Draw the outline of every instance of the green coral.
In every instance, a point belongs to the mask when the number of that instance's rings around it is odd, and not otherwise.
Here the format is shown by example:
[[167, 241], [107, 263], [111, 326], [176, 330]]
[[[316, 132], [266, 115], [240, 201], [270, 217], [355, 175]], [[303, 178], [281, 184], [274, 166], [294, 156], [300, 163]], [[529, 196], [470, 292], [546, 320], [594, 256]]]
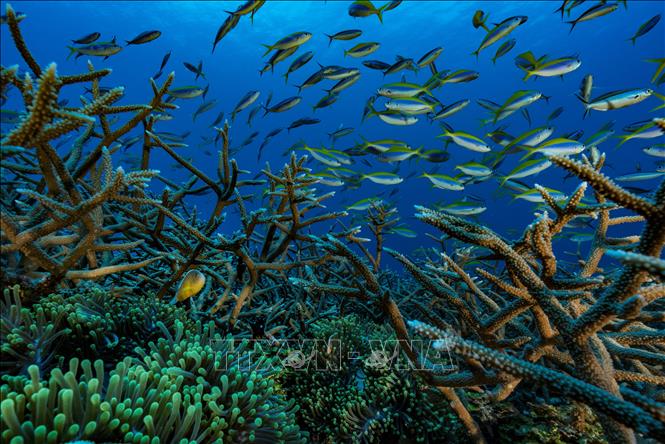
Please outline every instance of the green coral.
[[0, 393], [3, 428], [2, 442], [21, 443], [64, 442], [78, 439], [98, 441], [109, 440], [129, 443], [258, 442], [302, 443], [306, 437], [295, 423], [295, 406], [274, 391], [274, 369], [268, 357], [249, 362], [248, 343], [236, 344], [215, 332], [213, 324], [197, 325], [197, 334], [185, 336], [184, 323], [176, 320], [174, 337], [161, 322], [158, 327], [167, 337], [150, 344], [149, 350], [140, 352], [141, 360], [125, 357], [110, 373], [106, 373], [104, 362], [72, 359], [68, 370], [54, 369], [48, 380], [44, 381], [38, 367], [32, 365], [28, 370], [29, 377], [4, 376]]
[[2, 351], [4, 357], [0, 372], [12, 374], [24, 373], [29, 365], [37, 365], [43, 372], [55, 366], [66, 364], [71, 358], [92, 359], [103, 356], [106, 365], [112, 368], [116, 362], [133, 353], [136, 347], [146, 347], [148, 342], [161, 336], [161, 331], [157, 326], [160, 321], [173, 330], [175, 321], [184, 322], [189, 329], [193, 326], [193, 321], [189, 320], [185, 310], [157, 300], [150, 296], [116, 296], [101, 288], [93, 286], [83, 287], [67, 292], [49, 295], [30, 307], [22, 307], [21, 302], [23, 295], [19, 286], [4, 290], [4, 299], [0, 303]]
[[[312, 325], [307, 333], [322, 344], [322, 350], [317, 348], [317, 365], [308, 367], [306, 371], [293, 369], [285, 372], [282, 378], [282, 385], [290, 397], [297, 399], [301, 409], [298, 413], [299, 422], [309, 431], [315, 442], [335, 443], [340, 442], [366, 443], [401, 442], [454, 442], [454, 436], [464, 436], [459, 426], [440, 393], [421, 382], [404, 369], [406, 362], [401, 357], [392, 355], [395, 337], [387, 329], [352, 315], [340, 318], [318, 321]], [[376, 356], [378, 352], [385, 352], [384, 356], [392, 363], [386, 366], [377, 365]], [[323, 367], [326, 359], [334, 360], [341, 365]], [[388, 341], [384, 351], [375, 341]], [[327, 372], [321, 368], [333, 369]]]

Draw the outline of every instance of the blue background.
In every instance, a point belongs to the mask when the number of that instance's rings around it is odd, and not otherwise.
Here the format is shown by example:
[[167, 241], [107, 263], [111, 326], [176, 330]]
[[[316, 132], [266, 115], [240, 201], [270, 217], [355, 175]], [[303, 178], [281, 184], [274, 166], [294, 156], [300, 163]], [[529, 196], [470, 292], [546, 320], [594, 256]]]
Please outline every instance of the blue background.
[[[315, 62], [361, 68], [363, 78], [341, 94], [334, 106], [312, 112], [311, 108], [336, 81], [327, 80], [302, 92], [303, 102], [288, 112], [255, 117], [252, 129], [245, 124], [249, 109], [242, 112], [231, 127], [232, 147], [237, 147], [252, 131], [260, 131], [258, 138], [235, 154], [241, 169], [253, 171], [241, 178], [251, 178], [269, 161], [274, 171], [285, 163], [284, 151], [301, 138], [314, 147], [331, 145], [327, 134], [342, 124], [356, 128], [354, 133], [337, 141], [335, 149], [349, 148], [363, 136], [369, 140], [391, 138], [403, 140], [415, 148], [442, 149], [439, 126], [423, 118], [414, 126], [394, 127], [373, 118], [360, 122], [366, 99], [385, 83], [399, 81], [402, 73], [386, 76], [362, 66], [361, 60], [378, 59], [392, 64], [397, 55], [417, 59], [437, 45], [446, 48], [436, 62], [438, 69], [470, 69], [480, 72], [480, 78], [470, 83], [445, 85], [434, 93], [445, 105], [464, 98], [473, 100], [469, 106], [446, 121], [457, 130], [469, 132], [491, 142], [485, 134], [494, 127], [479, 124], [488, 113], [474, 102], [481, 97], [501, 103], [518, 89], [536, 89], [553, 98], [549, 104], [541, 100], [529, 107], [534, 127], [544, 125], [546, 117], [560, 105], [565, 111], [554, 123], [556, 137], [582, 128], [587, 138], [609, 120], [616, 120], [617, 136], [624, 125], [662, 115], [649, 111], [661, 103], [655, 96], [630, 108], [603, 113], [595, 112], [582, 121], [583, 106], [574, 96], [585, 73], [594, 74], [594, 97], [613, 90], [654, 87], [649, 81], [658, 66], [643, 59], [665, 57], [664, 21], [632, 46], [628, 40], [642, 23], [663, 10], [663, 1], [630, 1], [607, 16], [579, 24], [572, 33], [555, 10], [562, 2], [406, 2], [385, 14], [383, 24], [374, 16], [355, 20], [346, 13], [350, 2], [269, 1], [255, 15], [253, 25], [247, 15], [211, 54], [212, 41], [221, 22], [242, 2], [12, 2], [14, 9], [29, 14], [20, 25], [28, 45], [41, 65], [56, 61], [61, 75], [83, 72], [88, 57], [66, 60], [70, 41], [94, 31], [102, 32], [101, 42], [116, 36], [123, 43], [145, 30], [160, 29], [163, 36], [147, 44], [127, 47], [107, 60], [91, 57], [96, 68], [111, 67], [114, 72], [102, 81], [103, 86], [126, 86], [126, 95], [120, 103], [147, 103], [151, 95], [148, 79], [155, 74], [166, 51], [173, 51], [159, 85], [170, 71], [176, 71], [175, 86], [207, 84], [182, 66], [185, 61], [195, 64], [201, 59], [210, 87], [207, 99], [217, 99], [218, 105], [192, 122], [192, 114], [202, 99], [179, 100], [174, 121], [159, 122], [157, 130], [179, 133], [190, 131], [189, 147], [177, 149], [204, 171], [214, 175], [217, 160], [203, 153], [219, 147], [200, 146], [203, 137], [215, 136], [209, 125], [222, 109], [228, 114], [247, 90], [261, 90], [260, 103], [273, 91], [273, 103], [298, 93], [295, 87], [319, 68]], [[412, 218], [414, 204], [450, 203], [470, 194], [484, 199], [488, 210], [477, 218], [499, 232], [514, 237], [532, 220], [536, 205], [500, 193], [495, 179], [456, 192], [432, 188], [428, 180], [416, 176], [402, 183], [394, 199], [404, 223], [421, 234], [417, 240], [391, 236], [386, 244], [408, 253], [419, 245], [434, 245], [422, 233], [436, 231]], [[486, 34], [482, 29], [474, 29], [470, 20], [478, 8], [488, 13], [492, 23], [514, 15], [528, 15], [528, 20], [507, 38], [517, 38], [516, 48], [492, 65], [491, 58], [503, 40], [482, 51], [478, 59], [471, 55]], [[523, 73], [514, 65], [514, 57], [527, 50], [555, 57], [579, 53], [583, 66], [563, 78], [543, 78], [522, 82]], [[616, 151], [617, 138], [612, 138], [599, 147], [608, 154], [609, 167], [604, 172], [612, 176], [634, 172], [638, 163], [643, 171], [655, 171], [656, 158], [645, 155], [641, 148], [663, 140], [632, 140]], [[294, 31], [310, 31], [315, 36], [292, 56], [277, 66], [274, 74], [258, 75], [265, 60], [263, 43], [272, 43]], [[365, 180], [359, 190], [342, 190], [319, 185], [320, 192], [339, 191], [334, 199], [327, 201], [328, 209], [336, 210], [366, 197], [392, 191], [393, 187], [377, 185]], [[320, 117], [321, 124], [278, 134], [266, 148], [260, 165], [255, 155], [266, 133], [304, 116]], [[580, 182], [576, 179], [563, 180], [565, 172], [553, 166], [541, 174], [524, 179], [528, 184], [539, 183], [568, 193]], [[440, 173], [455, 175], [454, 166], [483, 156], [450, 144], [451, 160], [440, 165]], [[188, 178], [183, 170], [172, 168], [173, 162], [165, 155], [154, 155], [151, 166], [174, 181]], [[6, 26], [2, 26], [2, 66], [19, 63], [21, 70], [25, 68], [13, 45]], [[361, 59], [345, 58], [342, 51], [367, 40], [382, 43], [378, 52]], [[310, 63], [291, 75], [287, 86], [281, 76], [295, 57], [310, 49], [316, 54]], [[422, 160], [402, 162], [400, 175], [433, 171], [434, 165]], [[364, 30], [357, 40], [329, 42], [325, 34], [353, 28]], [[529, 129], [526, 120], [518, 113], [501, 122], [508, 125], [507, 131], [516, 136]], [[371, 170], [357, 160], [353, 168], [360, 171], [392, 171], [393, 165], [373, 161]], [[405, 72], [409, 81], [423, 83], [431, 76], [427, 68], [418, 73]], [[22, 102], [14, 90], [4, 108], [20, 110]], [[82, 92], [78, 86], [65, 88], [65, 94], [74, 104]], [[516, 165], [518, 156], [513, 156], [499, 168], [504, 175]], [[572, 12], [571, 20], [596, 3], [587, 1]], [[232, 214], [221, 230], [229, 233], [238, 226]], [[197, 205], [203, 213], [210, 209], [210, 198], [198, 198]], [[140, 155], [140, 144], [135, 144], [124, 156]], [[630, 184], [653, 189], [657, 180]], [[128, 161], [118, 153], [115, 166]], [[314, 172], [325, 168], [311, 160]], [[140, 134], [140, 127], [127, 137]]]

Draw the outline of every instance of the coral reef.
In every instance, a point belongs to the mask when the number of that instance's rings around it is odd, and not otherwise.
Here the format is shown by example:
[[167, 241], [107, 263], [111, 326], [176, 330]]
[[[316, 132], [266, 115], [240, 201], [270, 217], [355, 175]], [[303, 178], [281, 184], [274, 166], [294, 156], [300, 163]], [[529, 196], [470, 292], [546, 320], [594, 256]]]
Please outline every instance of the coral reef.
[[[547, 205], [514, 241], [470, 220], [418, 206], [416, 218], [458, 242], [459, 248], [416, 259], [385, 247], [384, 237], [400, 227], [393, 209], [372, 204], [361, 223], [369, 227], [374, 239], [359, 238], [360, 226], [345, 226], [345, 212], [327, 211], [322, 203], [332, 194], [318, 194], [304, 157], [292, 156], [278, 172], [267, 165], [255, 179], [246, 179], [230, 153], [228, 124], [216, 129], [220, 146], [216, 177], [210, 177], [174, 150], [158, 128], [158, 113], [176, 108], [168, 93], [175, 78], [172, 72], [160, 86], [151, 78], [152, 97], [147, 104], [120, 104], [123, 88], [101, 91], [99, 83], [111, 71], [88, 64], [88, 73], [68, 75], [36, 61], [22, 36], [15, 11], [8, 5], [5, 19], [27, 71], [1, 66], [0, 92], [17, 89], [25, 104], [25, 116], [1, 140], [0, 270], [1, 412], [2, 442], [64, 442], [72, 440], [147, 442], [445, 442], [539, 441], [548, 442], [665, 440], [665, 306], [665, 262], [661, 257], [665, 236], [665, 182], [651, 195], [635, 195], [601, 173], [605, 156], [578, 161], [551, 155], [550, 161], [582, 182], [566, 201], [556, 201], [544, 187], [537, 188]], [[576, 218], [594, 217], [592, 249], [580, 264], [565, 264], [555, 256], [557, 236]], [[281, 346], [293, 340], [314, 340], [326, 345], [314, 353], [314, 363], [330, 368], [333, 356], [344, 357], [332, 371], [294, 368]], [[112, 166], [122, 137], [136, 129], [142, 130], [141, 164], [135, 172]], [[191, 175], [180, 185], [150, 167], [156, 150], [161, 150]], [[206, 278], [200, 293], [187, 299], [170, 301], [184, 275], [195, 269]], [[93, 97], [77, 107], [60, 104], [61, 89], [89, 83]], [[208, 193], [214, 194], [214, 210], [201, 220], [190, 199]], [[242, 228], [233, 233], [221, 233], [225, 208], [238, 209]], [[617, 238], [610, 231], [619, 224], [638, 224], [632, 236]], [[369, 346], [372, 341], [396, 344], [388, 358]], [[385, 268], [386, 253], [404, 267], [404, 276]], [[147, 186], [150, 180], [167, 185], [159, 197]], [[622, 267], [600, 269], [601, 261], [620, 261]], [[260, 197], [263, 186], [262, 206], [250, 212], [248, 204]], [[553, 424], [548, 432], [527, 425]], [[64, 138], [67, 145], [59, 152], [54, 144]], [[502, 425], [499, 418], [509, 418], [515, 426]]]

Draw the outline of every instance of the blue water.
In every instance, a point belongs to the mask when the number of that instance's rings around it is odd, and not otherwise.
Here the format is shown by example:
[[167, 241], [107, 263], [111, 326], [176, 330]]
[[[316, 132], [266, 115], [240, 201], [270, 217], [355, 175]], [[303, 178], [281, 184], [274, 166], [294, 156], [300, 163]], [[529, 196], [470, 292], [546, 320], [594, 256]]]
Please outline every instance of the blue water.
[[[148, 79], [157, 72], [164, 53], [173, 51], [159, 85], [170, 71], [176, 71], [174, 86], [207, 84], [183, 67], [183, 62], [202, 63], [210, 87], [207, 99], [217, 99], [218, 105], [192, 123], [192, 114], [202, 99], [179, 100], [174, 120], [159, 123], [158, 130], [179, 133], [190, 131], [189, 147], [177, 149], [202, 170], [214, 176], [217, 161], [203, 152], [219, 147], [200, 147], [201, 139], [215, 134], [208, 126], [222, 109], [228, 114], [247, 90], [261, 90], [260, 103], [272, 92], [273, 103], [298, 93], [294, 87], [318, 69], [317, 63], [361, 68], [362, 79], [344, 92], [333, 106], [313, 112], [311, 108], [336, 81], [329, 80], [302, 91], [303, 101], [295, 108], [282, 114], [258, 115], [250, 128], [245, 123], [249, 109], [242, 112], [231, 127], [232, 147], [238, 146], [253, 131], [261, 132], [254, 142], [235, 155], [241, 168], [253, 172], [242, 177], [249, 179], [269, 162], [274, 171], [284, 165], [286, 149], [302, 138], [312, 147], [330, 146], [328, 134], [342, 124], [356, 128], [353, 134], [337, 141], [336, 149], [350, 148], [362, 136], [370, 140], [388, 138], [403, 140], [413, 147], [443, 148], [439, 125], [422, 118], [414, 126], [394, 127], [374, 118], [360, 122], [366, 99], [385, 83], [399, 81], [402, 73], [386, 76], [361, 65], [363, 59], [377, 59], [392, 63], [397, 55], [417, 59], [437, 45], [446, 48], [436, 63], [439, 70], [471, 69], [480, 72], [480, 78], [470, 83], [445, 85], [434, 93], [445, 105], [464, 98], [473, 100], [466, 109], [446, 120], [454, 129], [472, 133], [490, 142], [485, 134], [495, 127], [479, 124], [489, 114], [474, 101], [483, 97], [501, 103], [518, 89], [534, 89], [552, 97], [549, 104], [542, 100], [529, 107], [534, 127], [545, 125], [545, 118], [560, 105], [566, 110], [554, 123], [556, 137], [582, 128], [587, 138], [609, 120], [616, 120], [615, 129], [620, 135], [622, 126], [659, 115], [650, 111], [661, 102], [655, 97], [623, 110], [593, 113], [583, 121], [583, 106], [574, 96], [584, 75], [594, 74], [594, 97], [613, 90], [654, 87], [649, 81], [658, 65], [643, 60], [665, 56], [664, 21], [633, 45], [627, 40], [648, 18], [665, 11], [663, 1], [632, 1], [606, 16], [580, 24], [572, 31], [554, 11], [562, 2], [425, 2], [407, 1], [385, 14], [383, 24], [374, 16], [355, 20], [346, 13], [350, 2], [270, 1], [255, 14], [253, 25], [247, 16], [210, 54], [214, 35], [227, 15], [225, 10], [233, 10], [242, 2], [15, 2], [13, 7], [29, 16], [20, 24], [28, 45], [41, 65], [56, 61], [61, 75], [85, 71], [88, 57], [66, 60], [70, 41], [94, 31], [102, 32], [101, 42], [117, 36], [119, 43], [149, 29], [162, 30], [162, 37], [145, 45], [130, 46], [108, 60], [92, 57], [95, 68], [110, 67], [114, 71], [101, 85], [126, 87], [126, 94], [121, 103], [147, 103], [151, 95]], [[497, 193], [497, 180], [468, 186], [461, 193], [432, 188], [428, 180], [415, 176], [398, 185], [400, 191], [390, 199], [386, 195], [394, 188], [364, 181], [358, 190], [341, 190], [326, 204], [332, 211], [379, 193], [396, 205], [403, 222], [420, 233], [417, 240], [392, 235], [386, 244], [406, 253], [421, 245], [434, 245], [423, 234], [436, 231], [413, 218], [415, 204], [450, 203], [471, 195], [482, 199], [488, 209], [476, 219], [503, 234], [515, 237], [531, 221], [537, 205]], [[517, 38], [517, 46], [494, 64], [490, 61], [501, 41], [482, 51], [478, 59], [471, 55], [484, 37], [484, 30], [472, 28], [471, 19], [476, 9], [483, 9], [494, 23], [514, 15], [528, 15], [528, 20], [507, 38]], [[553, 56], [578, 54], [583, 66], [564, 77], [522, 81], [523, 73], [514, 65], [514, 57], [525, 51]], [[612, 138], [599, 147], [608, 154], [609, 167], [604, 172], [611, 176], [655, 169], [655, 160], [641, 151], [654, 141], [632, 140], [617, 150], [618, 138]], [[277, 65], [274, 73], [258, 74], [265, 61], [263, 43], [272, 43], [294, 31], [310, 31], [315, 35], [294, 56]], [[569, 193], [580, 182], [576, 179], [562, 180], [566, 172], [554, 167], [524, 180], [530, 184], [537, 183]], [[258, 148], [267, 132], [305, 116], [319, 117], [323, 123], [278, 134], [266, 148], [260, 165], [256, 161]], [[450, 144], [451, 160], [440, 165], [439, 173], [455, 175], [454, 166], [483, 156]], [[155, 155], [150, 166], [176, 182], [188, 178], [183, 170], [172, 169], [173, 162], [165, 155]], [[378, 52], [359, 60], [343, 56], [343, 50], [368, 40], [382, 43]], [[3, 66], [21, 63], [6, 28], [2, 28], [1, 59]], [[316, 54], [310, 63], [291, 75], [287, 85], [282, 76], [295, 56], [309, 50]], [[335, 41], [329, 47], [325, 34], [353, 28], [362, 29], [363, 35], [354, 41]], [[398, 173], [404, 178], [412, 171], [431, 172], [437, 164], [414, 160], [403, 162]], [[507, 131], [516, 136], [530, 128], [518, 112], [500, 123], [508, 125]], [[358, 161], [351, 167], [360, 171], [393, 171], [394, 165], [372, 161], [372, 169]], [[427, 68], [416, 74], [406, 70], [407, 81], [423, 83], [431, 76]], [[125, 153], [116, 154], [116, 166], [128, 162], [125, 156], [140, 155], [140, 143]], [[76, 102], [82, 92], [78, 86], [64, 90], [69, 100]], [[221, 230], [230, 232], [237, 227], [237, 216], [231, 214]], [[21, 101], [14, 90], [4, 108], [17, 109]], [[511, 156], [498, 173], [510, 172], [520, 156]], [[205, 214], [212, 199], [197, 199], [198, 210]], [[587, 2], [573, 10], [572, 19], [596, 2]], [[631, 184], [652, 189], [657, 181]], [[311, 160], [314, 172], [325, 168]], [[336, 190], [320, 184], [320, 192]], [[140, 134], [138, 128], [129, 136]]]

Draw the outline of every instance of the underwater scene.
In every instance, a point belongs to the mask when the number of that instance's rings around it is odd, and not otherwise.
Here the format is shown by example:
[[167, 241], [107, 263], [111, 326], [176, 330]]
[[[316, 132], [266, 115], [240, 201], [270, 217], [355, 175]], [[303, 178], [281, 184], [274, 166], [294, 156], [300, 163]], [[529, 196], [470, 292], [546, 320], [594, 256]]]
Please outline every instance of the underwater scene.
[[0, 293], [0, 443], [512, 443], [665, 443], [665, 26], [663, 1], [249, 1], [1, 1]]

